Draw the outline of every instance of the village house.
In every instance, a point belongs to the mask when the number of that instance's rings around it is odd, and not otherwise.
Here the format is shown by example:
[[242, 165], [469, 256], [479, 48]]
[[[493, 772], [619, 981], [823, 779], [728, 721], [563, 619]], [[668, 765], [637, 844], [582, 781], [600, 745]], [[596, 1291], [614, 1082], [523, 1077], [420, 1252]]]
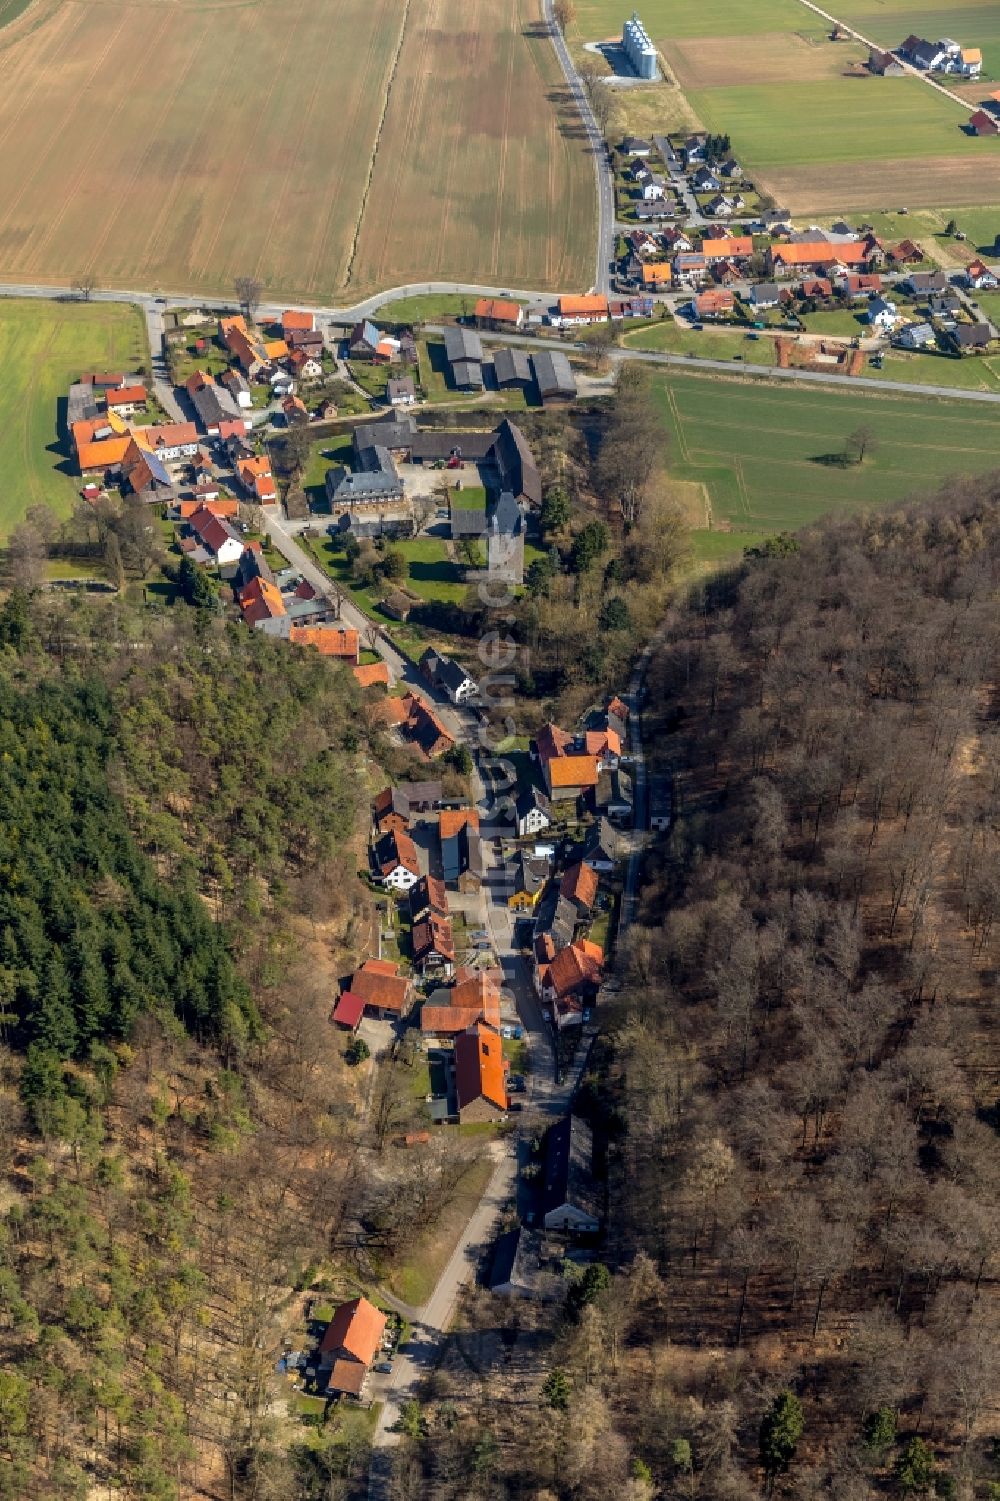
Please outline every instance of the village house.
[[408, 977], [399, 973], [399, 965], [391, 961], [378, 959], [367, 959], [354, 974], [346, 987], [350, 992], [361, 997], [368, 1012], [379, 1019], [397, 1020], [405, 1016], [410, 1004], [412, 983]]
[[988, 347], [992, 338], [990, 325], [984, 322], [971, 324], [958, 324], [945, 331], [945, 339], [955, 352], [960, 354], [975, 353]]
[[672, 780], [669, 775], [661, 773], [649, 776], [647, 792], [649, 829], [656, 831], [667, 831], [671, 827], [673, 812], [673, 791]]
[[421, 658], [419, 664], [420, 671], [428, 683], [444, 692], [452, 704], [457, 705], [466, 702], [478, 695], [478, 688], [474, 679], [453, 659], [432, 649], [428, 649]]
[[558, 300], [558, 321], [562, 326], [584, 325], [596, 322], [605, 322], [609, 315], [608, 300], [605, 296], [590, 294], [581, 296], [561, 296]]
[[540, 966], [538, 977], [542, 1001], [552, 1005], [557, 1027], [582, 1024], [583, 1013], [593, 1002], [599, 990], [603, 972], [604, 953], [599, 946], [584, 939], [579, 939], [560, 949], [548, 963]]
[[253, 456], [238, 460], [236, 467], [237, 475], [244, 490], [258, 503], [262, 505], [271, 504], [277, 500], [277, 491], [269, 460], [264, 456]]
[[243, 539], [230, 522], [204, 507], [199, 507], [189, 518], [187, 524], [192, 535], [216, 565], [223, 566], [237, 562], [244, 550]]
[[547, 859], [532, 856], [527, 851], [519, 851], [513, 865], [513, 886], [508, 896], [507, 903], [509, 910], [523, 912], [533, 911], [544, 893], [549, 877], [549, 863]]
[[618, 834], [606, 818], [601, 817], [588, 829], [579, 856], [601, 873], [608, 874], [612, 873], [619, 857], [620, 842]]
[[408, 834], [397, 830], [391, 830], [378, 840], [373, 851], [373, 865], [376, 876], [387, 890], [406, 891], [419, 880], [421, 874], [416, 847]]
[[543, 792], [534, 786], [519, 793], [515, 806], [515, 819], [518, 836], [523, 838], [537, 835], [550, 826], [552, 822], [551, 804]]
[[501, 998], [497, 972], [473, 971], [463, 967], [455, 971], [450, 987], [434, 989], [422, 1006], [420, 1016], [421, 1033], [425, 1039], [451, 1039], [481, 1020], [499, 1031], [501, 1023]]
[[129, 417], [138, 412], [146, 412], [148, 397], [145, 386], [138, 383], [107, 391], [104, 397], [104, 407], [107, 412], [113, 412], [120, 417]]
[[526, 388], [532, 383], [532, 372], [530, 358], [524, 351], [504, 347], [496, 350], [494, 354], [494, 373], [499, 389]]
[[264, 630], [274, 621], [284, 618], [287, 613], [284, 601], [279, 590], [274, 582], [259, 576], [254, 578], [246, 585], [238, 590], [237, 596], [244, 623], [255, 629]]
[[936, 336], [932, 325], [927, 322], [915, 322], [907, 325], [894, 334], [893, 343], [900, 348], [915, 350], [936, 347]]
[[721, 260], [738, 260], [750, 258], [753, 253], [753, 241], [751, 236], [723, 236], [704, 237], [701, 247], [701, 253], [708, 264]]
[[589, 918], [598, 895], [599, 879], [593, 867], [579, 860], [565, 871], [560, 882], [560, 896], [571, 903], [580, 919]]
[[386, 392], [387, 399], [391, 407], [410, 407], [416, 402], [416, 390], [414, 381], [411, 376], [391, 377], [387, 383]]
[[508, 1110], [507, 1074], [509, 1066], [503, 1055], [502, 1040], [498, 1029], [480, 1020], [454, 1038], [454, 1060], [458, 1118], [461, 1124], [501, 1120]]
[[579, 1117], [567, 1116], [549, 1128], [546, 1137], [542, 1214], [544, 1226], [549, 1231], [580, 1234], [596, 1233], [600, 1227], [600, 1199], [593, 1177], [593, 1143], [591, 1130]]
[[319, 1346], [319, 1385], [327, 1392], [360, 1397], [369, 1371], [379, 1351], [387, 1320], [385, 1315], [364, 1297], [359, 1297], [336, 1308]]
[[449, 916], [449, 905], [447, 891], [444, 882], [428, 874], [422, 877], [409, 891], [408, 900], [411, 919], [413, 923], [430, 916], [444, 919]]
[[377, 350], [383, 335], [371, 320], [363, 319], [352, 328], [348, 341], [349, 358], [374, 361]]
[[890, 330], [899, 319], [898, 309], [896, 303], [878, 294], [869, 301], [867, 312], [867, 319], [870, 325], [881, 330]]
[[445, 882], [454, 886], [461, 892], [480, 890], [484, 872], [484, 865], [478, 812], [473, 808], [443, 809], [439, 815], [439, 833], [443, 874]]
[[695, 318], [700, 319], [708, 318], [713, 319], [723, 317], [735, 309], [735, 293], [729, 288], [714, 288], [697, 294], [689, 305]]
[[869, 54], [868, 65], [869, 71], [878, 76], [905, 76], [906, 70], [903, 65], [891, 52], [878, 49], [872, 49]]
[[421, 919], [414, 923], [411, 933], [412, 954], [415, 966], [425, 975], [431, 972], [450, 972], [455, 960], [455, 946], [451, 920], [428, 911]]
[[524, 308], [516, 302], [506, 299], [481, 297], [477, 299], [474, 310], [475, 320], [479, 327], [495, 331], [515, 331], [522, 326], [524, 319]]
[[971, 289], [980, 290], [995, 289], [998, 285], [998, 277], [983, 261], [976, 259], [966, 269], [963, 276], [964, 284]]
[[751, 306], [758, 311], [769, 309], [778, 305], [781, 298], [781, 289], [774, 283], [760, 283], [752, 286], [749, 291], [748, 300]]
[[433, 759], [451, 748], [454, 744], [454, 738], [427, 704], [412, 691], [401, 698], [386, 700], [386, 710], [403, 735], [428, 759]]
[[1000, 118], [984, 109], [978, 109], [970, 116], [969, 127], [972, 133], [977, 136], [995, 136], [1000, 135]]

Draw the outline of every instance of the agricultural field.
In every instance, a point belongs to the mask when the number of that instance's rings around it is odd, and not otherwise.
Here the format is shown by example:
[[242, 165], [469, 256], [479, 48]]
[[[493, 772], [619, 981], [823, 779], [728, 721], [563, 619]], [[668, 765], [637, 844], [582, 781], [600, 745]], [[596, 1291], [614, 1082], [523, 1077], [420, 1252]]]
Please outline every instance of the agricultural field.
[[[773, 532], [809, 524], [827, 513], [895, 502], [929, 491], [954, 476], [1000, 468], [1000, 430], [992, 410], [973, 409], [963, 404], [826, 389], [808, 392], [690, 375], [656, 373], [655, 387], [669, 433], [672, 478], [704, 485], [714, 523], [741, 532]], [[843, 462], [848, 436], [863, 425], [875, 434], [874, 450], [861, 465]]]
[[0, 367], [5, 372], [0, 397], [0, 536], [7, 537], [32, 504], [47, 503], [61, 518], [71, 514], [82, 481], [72, 471], [61, 428], [68, 385], [87, 369], [135, 370], [150, 364], [144, 322], [137, 308], [109, 303], [88, 304], [6, 299], [0, 301]]
[[[1000, 156], [993, 142], [967, 137], [962, 130], [970, 110], [912, 78], [876, 79], [863, 68], [867, 49], [851, 40], [831, 41], [829, 27], [797, 0], [766, 0], [758, 6], [746, 0], [649, 0], [640, 11], [694, 117], [704, 128], [731, 135], [734, 149], [762, 185], [796, 213], [836, 215], [903, 205], [932, 208], [1000, 202]], [[831, 11], [883, 45], [897, 45], [910, 30], [954, 36], [984, 49], [987, 71], [1000, 68], [1000, 12], [986, 0], [953, 8], [905, 0], [846, 0]], [[579, 0], [575, 43], [613, 34], [621, 25], [621, 13], [607, 0]], [[665, 111], [673, 116], [675, 88], [662, 87]], [[976, 87], [960, 86], [975, 99]]]
[[[337, 0], [218, 0], [208, 7], [189, 0], [37, 0], [0, 31], [0, 262], [9, 280], [60, 283], [90, 270], [107, 286], [228, 293], [236, 275], [257, 274], [271, 293], [319, 302], [429, 275], [549, 287], [588, 285], [592, 275], [594, 216], [593, 172], [549, 42], [539, 32], [540, 0]], [[0, 24], [19, 0], [0, 0]]]

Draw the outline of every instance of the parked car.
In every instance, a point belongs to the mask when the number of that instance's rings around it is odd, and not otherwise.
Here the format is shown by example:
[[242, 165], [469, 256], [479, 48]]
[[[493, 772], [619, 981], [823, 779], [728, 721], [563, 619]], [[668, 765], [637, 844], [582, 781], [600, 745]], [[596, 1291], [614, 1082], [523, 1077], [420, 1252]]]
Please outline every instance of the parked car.
[[508, 1106], [508, 1112], [521, 1112], [524, 1108], [523, 1102], [519, 1101], [509, 1101]]
[[544, 1008], [542, 1011], [542, 1019], [547, 1023], [551, 1023], [552, 1019], [552, 1013], [550, 1009]]
[[374, 1365], [374, 1371], [379, 1374], [388, 1375], [392, 1373], [392, 1363], [389, 1361], [382, 1361]]

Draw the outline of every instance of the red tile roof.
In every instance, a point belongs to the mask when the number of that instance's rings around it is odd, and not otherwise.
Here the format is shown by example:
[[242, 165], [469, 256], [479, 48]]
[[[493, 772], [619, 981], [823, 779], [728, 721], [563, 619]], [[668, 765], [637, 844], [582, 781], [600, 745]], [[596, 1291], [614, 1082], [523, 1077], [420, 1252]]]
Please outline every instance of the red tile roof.
[[442, 810], [439, 816], [439, 833], [442, 840], [456, 836], [467, 824], [472, 830], [479, 831], [479, 814], [477, 810], [472, 808], [463, 808], [455, 810]]
[[543, 983], [553, 989], [558, 997], [563, 997], [575, 992], [584, 984], [595, 985], [600, 982], [603, 965], [603, 954], [599, 947], [584, 941], [579, 941], [559, 951], [548, 966]]
[[481, 1021], [455, 1038], [455, 1058], [456, 1084], [459, 1111], [481, 1098], [501, 1110], [507, 1110], [506, 1063], [503, 1057], [501, 1036], [494, 1027]]
[[262, 620], [281, 617], [287, 613], [279, 591], [275, 585], [259, 577], [254, 579], [240, 591], [239, 598], [244, 620], [249, 624], [253, 625]]
[[447, 960], [455, 960], [455, 947], [451, 920], [446, 917], [440, 917], [432, 912], [415, 924], [412, 930], [412, 943], [414, 959], [418, 961], [434, 952]]
[[597, 759], [595, 755], [564, 755], [550, 760], [546, 765], [551, 787], [567, 788], [577, 786], [584, 787], [595, 786], [598, 778]]
[[353, 976], [348, 988], [351, 992], [362, 997], [367, 1005], [400, 1013], [404, 1011], [410, 987], [410, 980], [405, 976], [399, 975], [397, 966], [387, 961], [367, 960]]
[[347, 661], [356, 665], [359, 652], [359, 634], [356, 629], [340, 628], [325, 626], [293, 626], [289, 629], [289, 638], [292, 643], [316, 649], [321, 655]]
[[352, 1029], [358, 1025], [363, 1015], [365, 1004], [364, 998], [348, 990], [341, 993], [332, 1013], [332, 1020], [336, 1023], [346, 1026]]
[[581, 861], [568, 868], [562, 878], [560, 885], [560, 895], [575, 901], [589, 909], [593, 906], [597, 896], [599, 884], [599, 878], [593, 867]]
[[375, 1359], [386, 1324], [386, 1317], [363, 1296], [337, 1307], [320, 1344], [320, 1352], [343, 1351], [366, 1368]]
[[383, 661], [377, 663], [354, 666], [352, 670], [355, 677], [362, 688], [368, 688], [380, 684], [388, 687], [389, 683], [388, 665]]
[[281, 322], [282, 329], [285, 334], [292, 330], [300, 330], [313, 331], [315, 327], [315, 318], [312, 313], [296, 310], [286, 310], [282, 313]]

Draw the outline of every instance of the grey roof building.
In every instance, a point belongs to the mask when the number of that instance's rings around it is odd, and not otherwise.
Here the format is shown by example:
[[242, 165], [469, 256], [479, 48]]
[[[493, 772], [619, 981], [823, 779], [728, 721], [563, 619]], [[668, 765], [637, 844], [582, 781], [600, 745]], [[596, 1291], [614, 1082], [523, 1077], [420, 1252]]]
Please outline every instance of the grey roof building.
[[444, 332], [445, 354], [451, 370], [453, 380], [456, 387], [481, 389], [484, 383], [482, 366], [483, 362], [483, 348], [479, 335], [475, 331], [449, 325]]
[[494, 367], [497, 383], [501, 388], [530, 384], [532, 375], [529, 357], [524, 351], [502, 347], [494, 354]]
[[519, 586], [523, 583], [525, 527], [521, 508], [511, 491], [503, 490], [499, 496], [490, 519], [488, 531], [488, 570], [491, 576], [504, 579], [509, 583]]
[[570, 1116], [550, 1127], [546, 1140], [542, 1213], [545, 1229], [592, 1234], [600, 1228], [600, 1198], [592, 1173], [593, 1142], [591, 1130], [580, 1118]]
[[207, 433], [211, 435], [217, 433], [221, 422], [234, 420], [244, 422], [244, 415], [235, 398], [228, 389], [213, 382], [187, 391], [198, 416]]
[[331, 506], [339, 505], [370, 504], [403, 499], [404, 488], [389, 450], [381, 445], [371, 444], [357, 452], [358, 469], [353, 472], [340, 465], [334, 466], [327, 472], [325, 483], [327, 496]]
[[577, 385], [567, 356], [560, 351], [546, 351], [532, 355], [532, 363], [539, 394], [544, 405], [556, 402], [574, 400], [577, 394]]

